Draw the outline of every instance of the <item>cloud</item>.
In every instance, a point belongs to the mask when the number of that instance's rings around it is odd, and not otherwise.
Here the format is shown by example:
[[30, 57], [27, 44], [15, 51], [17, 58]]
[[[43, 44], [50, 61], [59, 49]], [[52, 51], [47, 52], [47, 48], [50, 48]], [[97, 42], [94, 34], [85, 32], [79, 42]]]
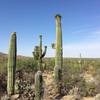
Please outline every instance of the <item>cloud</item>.
[[95, 42], [96, 43], [92, 42], [94, 43], [90, 42], [92, 43], [79, 43], [69, 44], [65, 44], [63, 49], [63, 53], [64, 57], [79, 57], [80, 52], [81, 53], [83, 57], [89, 57], [98, 58], [96, 57], [100, 58], [100, 44]]
[[[95, 42], [96, 43], [91, 43], [93, 42], [89, 43], [79, 43], [69, 44], [65, 44], [63, 47], [63, 56], [66, 57], [79, 57], [80, 52], [82, 55], [82, 57], [91, 58], [100, 58], [100, 44]], [[55, 55], [55, 50], [54, 50], [50, 48], [48, 48], [48, 51], [46, 56], [49, 57], [54, 57]]]

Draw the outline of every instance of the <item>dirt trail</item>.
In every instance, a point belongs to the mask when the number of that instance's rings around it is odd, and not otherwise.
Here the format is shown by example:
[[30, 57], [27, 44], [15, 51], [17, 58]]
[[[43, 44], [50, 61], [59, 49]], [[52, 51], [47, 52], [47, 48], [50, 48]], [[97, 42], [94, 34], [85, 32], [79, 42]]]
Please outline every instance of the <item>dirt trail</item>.
[[44, 94], [44, 100], [56, 100], [54, 98], [56, 94], [55, 95], [54, 85], [52, 72], [45, 72], [44, 71], [43, 76], [45, 82], [44, 87], [45, 87]]
[[84, 78], [86, 82], [94, 82], [95, 80], [92, 74], [87, 72], [85, 72], [83, 78]]
[[[66, 96], [65, 96], [60, 100], [74, 100], [73, 97], [74, 96], [68, 95]], [[85, 97], [81, 100], [96, 100], [92, 97]]]
[[[43, 100], [74, 100], [72, 98], [74, 97], [70, 95], [65, 96], [60, 99], [55, 99], [56, 96], [54, 88], [53, 76], [52, 72], [45, 72], [43, 73], [44, 83], [44, 88], [45, 86], [44, 91], [44, 96]], [[92, 97], [85, 97], [81, 100], [96, 100]], [[85, 74], [85, 79], [88, 80], [90, 79], [91, 81], [91, 77], [93, 76]]]

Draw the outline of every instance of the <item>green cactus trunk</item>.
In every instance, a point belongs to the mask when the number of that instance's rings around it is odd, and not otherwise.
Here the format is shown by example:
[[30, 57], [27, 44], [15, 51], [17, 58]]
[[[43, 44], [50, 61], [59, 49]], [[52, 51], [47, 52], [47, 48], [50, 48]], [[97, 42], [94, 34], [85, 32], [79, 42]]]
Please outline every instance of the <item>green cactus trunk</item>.
[[11, 35], [10, 43], [9, 47], [8, 60], [8, 65], [7, 70], [8, 74], [7, 81], [7, 91], [8, 95], [10, 95], [14, 94], [15, 78], [15, 74], [16, 66], [16, 54], [17, 50], [16, 43], [16, 32], [13, 32]]
[[82, 66], [83, 63], [81, 54], [80, 52], [80, 56], [78, 61], [80, 70], [81, 71], [83, 64]]
[[62, 49], [63, 51], [62, 44], [62, 35], [61, 22], [61, 16], [60, 15], [56, 15], [55, 19], [56, 17], [56, 43], [55, 47], [56, 51], [55, 64], [54, 73], [55, 77], [54, 75], [55, 83], [56, 88], [55, 86], [56, 89], [56, 92], [60, 94], [61, 94], [61, 84], [62, 72], [63, 60], [63, 56], [62, 58], [63, 54], [62, 56], [63, 53]]
[[35, 74], [35, 100], [41, 100], [42, 98], [43, 93], [42, 92], [42, 86], [43, 82], [42, 73], [43, 72], [39, 71]]
[[61, 16], [59, 15], [57, 15], [55, 16], [56, 20], [56, 46], [55, 44], [56, 48], [56, 52], [55, 65], [58, 66], [62, 67], [62, 35], [61, 22]]
[[41, 70], [42, 64], [42, 57], [41, 59], [42, 51], [42, 35], [40, 35], [40, 48], [39, 52], [40, 50], [39, 55], [39, 59], [40, 57], [39, 62], [39, 70]]

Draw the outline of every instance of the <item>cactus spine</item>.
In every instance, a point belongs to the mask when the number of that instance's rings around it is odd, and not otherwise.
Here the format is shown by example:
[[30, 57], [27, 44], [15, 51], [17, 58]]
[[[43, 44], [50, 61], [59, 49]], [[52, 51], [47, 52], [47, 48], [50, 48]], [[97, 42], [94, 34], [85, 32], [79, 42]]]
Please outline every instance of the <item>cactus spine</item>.
[[9, 48], [8, 59], [8, 65], [7, 70], [8, 74], [7, 81], [7, 91], [8, 95], [10, 95], [14, 94], [15, 78], [15, 74], [16, 66], [16, 54], [17, 50], [16, 43], [16, 32], [12, 32], [10, 42]]
[[54, 78], [56, 87], [56, 92], [60, 94], [61, 94], [61, 81], [62, 73], [63, 59], [63, 54], [62, 41], [62, 35], [61, 22], [61, 16], [59, 15], [57, 15], [55, 16], [56, 20], [56, 44], [52, 44], [52, 46], [55, 50], [56, 48], [55, 62], [54, 74]]
[[42, 35], [40, 35], [39, 38], [40, 38], [40, 42], [39, 46], [36, 46], [33, 53], [34, 59], [34, 61], [35, 59], [37, 63], [38, 61], [39, 69], [40, 70], [42, 70], [42, 60], [45, 55], [46, 55], [47, 47], [48, 46], [43, 47], [45, 48], [43, 52], [42, 47]]
[[43, 72], [39, 71], [35, 74], [35, 100], [41, 100], [42, 96], [42, 92], [43, 94], [42, 90], [42, 86], [43, 82], [42, 73]]

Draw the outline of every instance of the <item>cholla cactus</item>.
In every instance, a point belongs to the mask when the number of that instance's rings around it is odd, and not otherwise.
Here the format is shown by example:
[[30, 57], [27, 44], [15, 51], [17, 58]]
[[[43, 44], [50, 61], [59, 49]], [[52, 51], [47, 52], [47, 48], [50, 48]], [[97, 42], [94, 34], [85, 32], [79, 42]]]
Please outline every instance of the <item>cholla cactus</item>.
[[42, 89], [43, 80], [42, 76], [42, 72], [40, 71], [38, 71], [35, 75], [35, 100], [41, 100], [43, 92]]
[[[46, 45], [44, 48], [44, 52], [42, 49], [42, 35], [38, 36], [40, 37], [40, 45], [35, 47], [33, 54], [34, 58], [34, 60], [38, 63], [39, 67], [39, 70], [42, 70], [42, 60], [45, 55], [46, 55], [47, 47]], [[42, 53], [42, 51], [43, 51], [43, 52]]]
[[14, 94], [15, 78], [15, 74], [16, 64], [16, 54], [17, 50], [16, 41], [16, 32], [13, 32], [11, 35], [10, 43], [9, 47], [8, 60], [7, 73], [8, 71], [7, 82], [7, 91], [8, 95], [10, 95]]
[[56, 49], [55, 63], [54, 74], [54, 78], [56, 86], [56, 89], [58, 93], [61, 93], [61, 78], [62, 74], [60, 73], [62, 73], [63, 59], [63, 54], [62, 41], [62, 35], [61, 22], [61, 16], [59, 15], [57, 15], [55, 16], [56, 20], [56, 44], [53, 43], [52, 46], [52, 48]]

